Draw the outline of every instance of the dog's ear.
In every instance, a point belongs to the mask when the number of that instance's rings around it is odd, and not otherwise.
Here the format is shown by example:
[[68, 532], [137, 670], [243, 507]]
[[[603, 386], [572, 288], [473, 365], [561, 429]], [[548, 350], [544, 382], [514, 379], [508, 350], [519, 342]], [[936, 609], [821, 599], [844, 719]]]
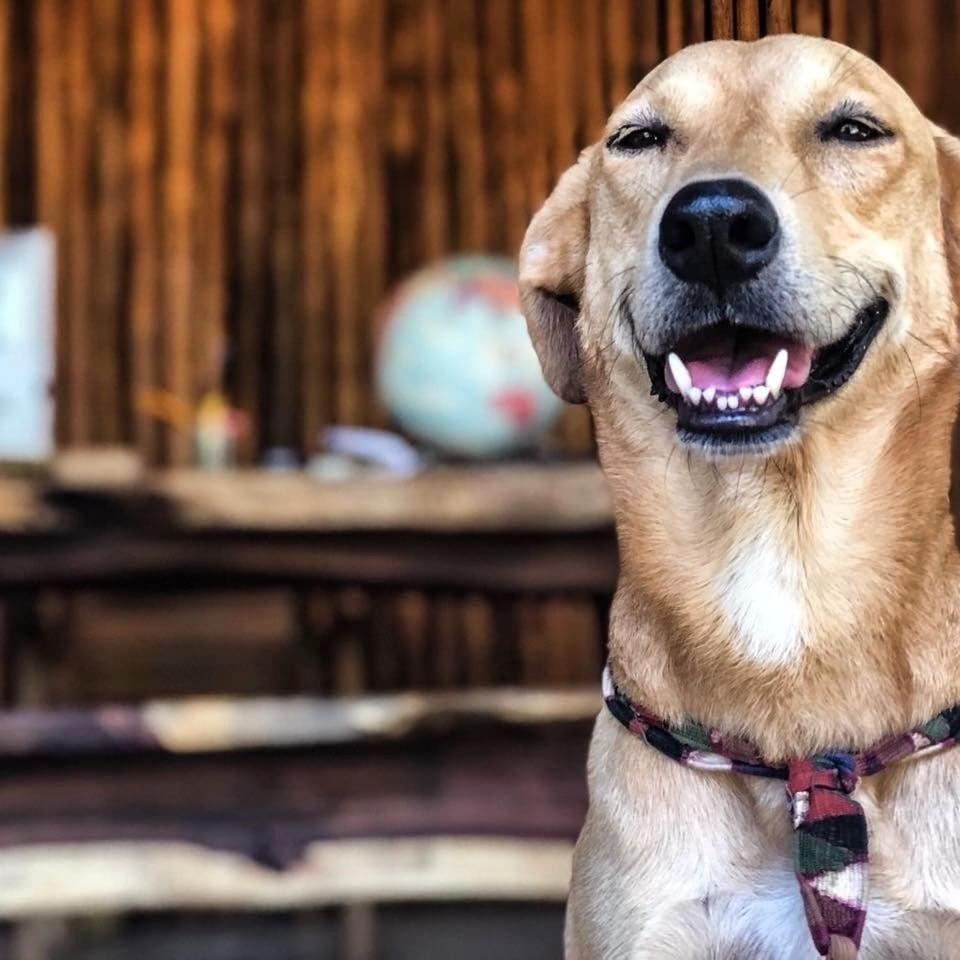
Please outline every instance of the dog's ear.
[[[955, 304], [960, 304], [960, 140], [936, 125], [932, 125], [937, 154], [941, 214], [943, 226], [945, 251], [950, 282]], [[960, 548], [960, 448], [960, 415], [954, 422], [951, 443], [951, 476], [949, 500], [954, 523], [956, 544]]]
[[937, 154], [938, 169], [940, 184], [940, 201], [946, 250], [955, 296], [960, 292], [960, 140], [938, 126], [932, 125]]
[[522, 306], [529, 332], [547, 382], [560, 397], [571, 403], [583, 403], [585, 399], [576, 324], [579, 315], [590, 229], [588, 202], [588, 176], [593, 147], [582, 151], [577, 162], [565, 172], [550, 196], [529, 224], [521, 249], [519, 271]]

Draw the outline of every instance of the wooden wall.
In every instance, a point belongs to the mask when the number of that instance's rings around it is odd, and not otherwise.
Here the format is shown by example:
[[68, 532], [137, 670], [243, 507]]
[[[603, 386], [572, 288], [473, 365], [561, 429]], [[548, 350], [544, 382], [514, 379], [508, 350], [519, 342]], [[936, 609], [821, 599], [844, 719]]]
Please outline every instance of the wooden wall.
[[[223, 381], [253, 421], [248, 457], [274, 444], [310, 449], [319, 426], [330, 421], [361, 423], [381, 420], [369, 387], [372, 316], [388, 285], [421, 263], [459, 249], [515, 252], [528, 218], [581, 146], [596, 136], [610, 107], [662, 57], [684, 44], [710, 36], [754, 37], [769, 31], [825, 32], [879, 57], [934, 117], [960, 128], [959, 0], [414, 0], [0, 0], [0, 207], [8, 224], [49, 223], [59, 238], [58, 437], [63, 444], [132, 442], [154, 461], [184, 461], [189, 446], [184, 434], [161, 425], [143, 410], [144, 393], [160, 388], [189, 405], [210, 385]], [[583, 411], [572, 411], [561, 436], [569, 452], [589, 450], [589, 429]]]

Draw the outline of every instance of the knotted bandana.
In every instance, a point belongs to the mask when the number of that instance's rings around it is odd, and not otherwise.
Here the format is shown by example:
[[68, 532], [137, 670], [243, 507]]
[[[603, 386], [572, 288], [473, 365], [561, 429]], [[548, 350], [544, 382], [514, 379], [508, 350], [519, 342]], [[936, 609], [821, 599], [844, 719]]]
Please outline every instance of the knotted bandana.
[[785, 781], [793, 822], [793, 860], [811, 936], [818, 952], [832, 960], [854, 960], [858, 953], [866, 917], [867, 888], [868, 832], [864, 808], [852, 797], [861, 777], [868, 776], [906, 758], [939, 752], [953, 746], [960, 737], [960, 705], [945, 710], [923, 725], [908, 732], [885, 739], [861, 752], [828, 751], [806, 758], [791, 759], [784, 765], [768, 765], [751, 744], [689, 721], [673, 727], [634, 704], [615, 688], [608, 665], [603, 674], [603, 694], [608, 709], [625, 728], [671, 759], [690, 767], [713, 772], [728, 771]]

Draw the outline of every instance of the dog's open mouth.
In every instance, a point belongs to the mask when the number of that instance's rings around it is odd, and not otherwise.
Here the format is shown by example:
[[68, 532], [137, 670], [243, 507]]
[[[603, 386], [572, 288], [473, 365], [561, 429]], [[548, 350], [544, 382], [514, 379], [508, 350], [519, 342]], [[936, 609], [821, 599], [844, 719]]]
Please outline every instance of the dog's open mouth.
[[723, 448], [739, 449], [768, 445], [786, 438], [796, 425], [800, 408], [836, 391], [853, 375], [887, 316], [890, 304], [880, 297], [860, 311], [850, 329], [839, 341], [817, 349], [786, 337], [746, 325], [723, 323], [709, 325], [682, 339], [665, 355], [644, 354], [655, 396], [678, 411], [678, 433], [682, 440]]

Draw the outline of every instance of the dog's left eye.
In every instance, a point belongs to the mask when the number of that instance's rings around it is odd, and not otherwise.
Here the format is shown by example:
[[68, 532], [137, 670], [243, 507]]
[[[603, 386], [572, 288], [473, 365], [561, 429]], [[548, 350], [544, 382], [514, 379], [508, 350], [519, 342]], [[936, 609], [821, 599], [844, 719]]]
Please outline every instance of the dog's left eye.
[[612, 150], [626, 152], [636, 152], [664, 146], [669, 138], [670, 130], [664, 124], [649, 124], [642, 126], [633, 125], [623, 127], [611, 136], [607, 141], [607, 147]]
[[833, 140], [850, 143], [861, 143], [889, 138], [892, 134], [885, 128], [873, 121], [862, 118], [843, 117], [823, 126], [820, 131], [821, 139], [826, 140]]

